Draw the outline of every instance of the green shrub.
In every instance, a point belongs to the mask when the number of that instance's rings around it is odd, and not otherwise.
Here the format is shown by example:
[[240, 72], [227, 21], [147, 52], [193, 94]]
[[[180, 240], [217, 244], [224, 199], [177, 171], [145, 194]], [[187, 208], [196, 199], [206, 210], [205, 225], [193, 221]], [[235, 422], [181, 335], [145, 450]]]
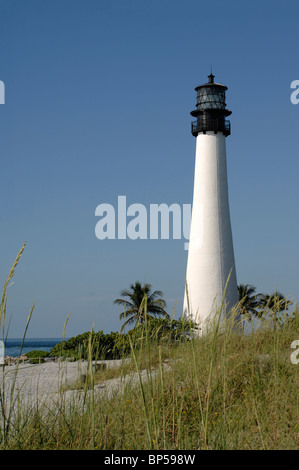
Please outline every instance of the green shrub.
[[31, 364], [36, 364], [43, 363], [46, 361], [42, 358], [33, 358], [29, 360], [30, 365]]
[[168, 318], [161, 319], [155, 318], [149, 320], [146, 325], [142, 324], [134, 328], [127, 333], [112, 332], [108, 334], [104, 334], [102, 330], [98, 332], [86, 332], [70, 339], [64, 340], [53, 347], [50, 352], [50, 356], [83, 359], [89, 359], [91, 354], [92, 359], [105, 360], [127, 358], [131, 353], [131, 342], [136, 351], [140, 348], [145, 338], [152, 344], [158, 344], [163, 345], [180, 343], [188, 340], [191, 326], [189, 322], [185, 320], [175, 320]]
[[30, 359], [35, 359], [48, 357], [50, 354], [49, 352], [40, 350], [33, 350], [27, 353], [26, 354], [27, 358]]

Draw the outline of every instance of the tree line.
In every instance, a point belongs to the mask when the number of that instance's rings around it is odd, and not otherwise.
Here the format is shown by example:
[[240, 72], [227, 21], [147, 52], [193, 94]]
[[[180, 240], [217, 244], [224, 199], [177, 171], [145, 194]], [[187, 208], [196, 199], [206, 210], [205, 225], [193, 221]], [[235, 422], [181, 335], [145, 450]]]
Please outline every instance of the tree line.
[[[121, 291], [121, 297], [114, 300], [114, 304], [122, 306], [123, 310], [119, 316], [123, 323], [119, 332], [112, 332], [105, 335], [101, 329], [99, 332], [89, 331], [58, 343], [50, 352], [50, 356], [59, 356], [77, 359], [119, 359], [130, 355], [132, 347], [136, 349], [140, 348], [146, 337], [151, 343], [164, 344], [187, 341], [190, 337], [190, 332], [196, 328], [195, 324], [189, 320], [182, 318], [176, 320], [169, 315], [166, 310], [166, 302], [163, 298], [163, 292], [159, 290], [153, 291], [151, 284], [146, 283], [142, 285], [138, 280], [127, 289]], [[239, 311], [244, 319], [251, 321], [255, 318], [261, 318], [266, 313], [279, 322], [292, 320], [293, 316], [288, 314], [288, 309], [293, 303], [277, 291], [270, 295], [256, 293], [256, 288], [248, 284], [239, 284], [238, 288], [239, 296]], [[125, 334], [125, 328], [134, 326]]]
[[[146, 315], [149, 319], [159, 316], [166, 318], [170, 318], [166, 310], [166, 303], [163, 297], [162, 291], [158, 290], [152, 292], [152, 285], [147, 283], [143, 285], [138, 281], [131, 285], [129, 289], [123, 290], [120, 295], [124, 298], [119, 298], [114, 301], [114, 304], [120, 305], [125, 309], [120, 315], [120, 320], [125, 320], [122, 326], [121, 331], [128, 325], [144, 323]], [[238, 307], [240, 312], [243, 317], [250, 321], [254, 318], [259, 318], [266, 312], [278, 314], [288, 311], [288, 308], [292, 305], [292, 301], [288, 300], [284, 295], [277, 291], [270, 295], [260, 293], [256, 293], [256, 288], [248, 284], [238, 284], [239, 303]]]

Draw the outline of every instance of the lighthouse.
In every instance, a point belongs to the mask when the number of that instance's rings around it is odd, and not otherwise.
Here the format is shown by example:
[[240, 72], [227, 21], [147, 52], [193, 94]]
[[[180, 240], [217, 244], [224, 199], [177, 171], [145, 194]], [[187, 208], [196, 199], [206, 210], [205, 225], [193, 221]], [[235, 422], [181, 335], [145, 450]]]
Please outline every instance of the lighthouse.
[[183, 310], [185, 315], [196, 323], [202, 325], [218, 311], [221, 305], [226, 305], [224, 311], [229, 312], [230, 308], [235, 306], [238, 301], [238, 293], [232, 235], [229, 206], [226, 156], [226, 138], [231, 132], [230, 120], [226, 119], [231, 113], [226, 107], [226, 86], [214, 82], [215, 76], [211, 73], [208, 77], [208, 83], [196, 87], [197, 99], [196, 109], [190, 113], [196, 120], [191, 123], [191, 132], [196, 138], [196, 147], [194, 181], [193, 200], [186, 277], [186, 284]]

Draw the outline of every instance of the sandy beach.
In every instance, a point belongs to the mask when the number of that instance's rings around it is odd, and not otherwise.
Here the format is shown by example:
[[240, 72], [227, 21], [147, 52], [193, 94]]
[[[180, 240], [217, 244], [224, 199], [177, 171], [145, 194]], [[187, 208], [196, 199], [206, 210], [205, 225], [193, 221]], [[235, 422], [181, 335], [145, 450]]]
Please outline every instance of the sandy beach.
[[[18, 400], [22, 405], [22, 407], [33, 407], [36, 405], [55, 403], [61, 396], [62, 389], [65, 398], [78, 398], [84, 392], [74, 386], [87, 371], [88, 365], [88, 361], [80, 361], [74, 362], [62, 361], [60, 362], [48, 362], [40, 364], [29, 364], [27, 363], [0, 368], [0, 389], [3, 390], [3, 384], [7, 400], [11, 393], [12, 388], [14, 389], [13, 398], [13, 407], [16, 408]], [[117, 378], [106, 381], [94, 386], [94, 390], [96, 394], [104, 394], [108, 396], [112, 393], [116, 393], [122, 389], [125, 385], [131, 381], [136, 382], [137, 374], [133, 374], [124, 378]], [[106, 363], [106, 367], [110, 368], [120, 367], [122, 360], [112, 360], [110, 361], [98, 361], [98, 364]]]

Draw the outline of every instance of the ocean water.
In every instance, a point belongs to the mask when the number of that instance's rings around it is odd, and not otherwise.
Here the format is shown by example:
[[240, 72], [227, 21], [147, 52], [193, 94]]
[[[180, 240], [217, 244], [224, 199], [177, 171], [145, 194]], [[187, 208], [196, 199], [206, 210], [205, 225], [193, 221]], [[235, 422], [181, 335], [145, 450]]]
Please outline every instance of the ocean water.
[[[22, 354], [25, 355], [30, 351], [37, 350], [48, 351], [63, 339], [61, 338], [27, 338], [24, 342], [22, 350]], [[15, 357], [20, 355], [20, 351], [22, 342], [22, 338], [8, 338], [5, 342], [5, 356], [11, 356]]]

